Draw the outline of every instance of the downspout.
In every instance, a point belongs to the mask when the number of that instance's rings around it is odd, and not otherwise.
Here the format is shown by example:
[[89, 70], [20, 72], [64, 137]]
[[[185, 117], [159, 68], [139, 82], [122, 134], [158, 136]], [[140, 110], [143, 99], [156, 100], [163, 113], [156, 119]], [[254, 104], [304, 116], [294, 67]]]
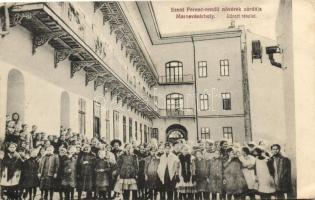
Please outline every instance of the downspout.
[[[250, 102], [250, 94], [249, 87], [248, 72], [247, 53], [247, 46], [246, 29], [245, 31], [243, 27], [242, 30], [242, 35], [240, 40], [241, 50], [242, 67], [243, 85], [243, 98], [244, 111], [245, 135], [245, 140], [248, 141], [252, 141], [252, 132], [251, 121]], [[242, 40], [243, 38], [243, 42]]]
[[193, 51], [194, 67], [194, 82], [195, 98], [195, 110], [196, 122], [197, 138], [197, 142], [199, 139], [199, 131], [198, 114], [198, 102], [197, 97], [198, 99], [197, 83], [196, 66], [196, 60], [195, 43], [192, 35], [191, 38], [193, 46]]

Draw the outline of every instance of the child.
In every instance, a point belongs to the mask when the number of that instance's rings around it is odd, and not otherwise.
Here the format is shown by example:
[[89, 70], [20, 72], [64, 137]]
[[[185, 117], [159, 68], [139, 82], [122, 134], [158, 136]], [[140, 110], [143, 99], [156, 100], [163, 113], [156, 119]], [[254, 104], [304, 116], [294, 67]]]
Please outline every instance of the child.
[[207, 179], [209, 175], [209, 166], [210, 162], [208, 159], [207, 161], [205, 157], [203, 154], [201, 149], [197, 149], [195, 152], [196, 158], [194, 161], [195, 161], [195, 165], [196, 185], [197, 192], [196, 196], [196, 200], [202, 200], [202, 195], [204, 198], [204, 200], [210, 200], [207, 185]]
[[179, 168], [178, 166], [179, 182], [176, 186], [178, 193], [179, 191], [179, 196], [180, 200], [188, 200], [193, 199], [194, 193], [196, 192], [195, 183], [195, 162], [194, 162], [191, 154], [190, 153], [190, 148], [187, 144], [183, 144], [181, 151], [181, 154], [179, 154]]
[[76, 147], [74, 146], [70, 146], [69, 148], [68, 155], [66, 155], [61, 158], [60, 165], [62, 166], [61, 177], [61, 183], [63, 190], [65, 194], [65, 200], [69, 200], [69, 199], [73, 200], [74, 198], [74, 189], [76, 185], [76, 174], [77, 176], [76, 170], [77, 158], [75, 155], [76, 151]]
[[7, 151], [9, 151], [5, 154], [1, 164], [1, 172], [0, 170], [1, 178], [1, 187], [6, 190], [7, 195], [8, 199], [18, 199], [18, 186], [20, 179], [22, 164], [22, 160], [21, 160], [19, 155], [16, 151], [17, 146], [16, 143], [9, 143], [8, 146]]
[[138, 192], [139, 198], [145, 198], [146, 193], [145, 178], [144, 168], [145, 166], [145, 159], [147, 156], [146, 150], [143, 145], [140, 145], [138, 151], [134, 153], [137, 155], [139, 166], [138, 177], [137, 182], [138, 188]]
[[161, 183], [159, 179], [157, 171], [160, 161], [158, 157], [156, 156], [157, 152], [157, 151], [156, 147], [152, 147], [150, 150], [150, 155], [146, 158], [145, 159], [145, 169], [144, 167], [145, 179], [146, 180], [145, 184], [149, 191], [149, 199], [152, 200], [156, 200], [157, 198], [157, 191], [158, 193], [160, 186], [161, 188]]
[[[169, 200], [173, 200], [175, 188], [179, 178], [178, 177], [177, 173], [178, 157], [171, 150], [171, 145], [170, 143], [166, 143], [164, 148], [161, 146], [160, 152], [158, 154], [162, 153], [162, 149], [163, 149], [163, 153], [160, 157], [160, 161], [157, 172], [160, 180], [162, 184], [160, 193], [161, 199], [162, 200], [168, 199]], [[166, 192], [167, 194], [167, 199], [166, 196]]]
[[37, 160], [38, 150], [36, 149], [32, 149], [30, 154], [30, 158], [27, 159], [23, 164], [21, 179], [21, 186], [26, 190], [26, 194], [28, 194], [30, 200], [34, 199], [36, 195], [37, 188], [39, 185], [39, 180], [37, 175], [38, 167], [39, 169], [39, 164]]
[[94, 172], [95, 162], [95, 158], [93, 154], [91, 153], [91, 149], [90, 145], [86, 144], [83, 148], [83, 152], [80, 153], [78, 159], [77, 166], [78, 182], [77, 186], [78, 188], [78, 199], [81, 199], [82, 192], [86, 190], [87, 195], [87, 199], [91, 199], [92, 197], [93, 183]]
[[244, 177], [242, 170], [242, 164], [239, 159], [236, 155], [234, 149], [230, 147], [231, 148], [227, 148], [226, 152], [228, 156], [228, 160], [223, 163], [224, 169], [223, 175], [224, 179], [223, 182], [224, 190], [227, 194], [228, 200], [231, 200], [233, 195], [235, 200], [244, 199], [244, 192], [247, 191], [247, 184]]
[[98, 153], [98, 158], [96, 159], [95, 174], [95, 180], [96, 192], [96, 196], [100, 199], [106, 199], [109, 197], [106, 197], [106, 192], [109, 191], [109, 173], [111, 169], [110, 163], [109, 160], [105, 160], [105, 156], [106, 154], [104, 150], [99, 150]]
[[[63, 199], [63, 187], [61, 183], [64, 176], [63, 172], [64, 168], [63, 163], [64, 165], [64, 161], [67, 157], [67, 149], [61, 146], [58, 150], [57, 152], [59, 152], [59, 155], [56, 155], [59, 159], [60, 166], [57, 173], [57, 177], [58, 178], [54, 179], [54, 190], [59, 193], [59, 198], [62, 199]], [[54, 152], [56, 152], [55, 150]]]
[[212, 198], [213, 200], [217, 199], [217, 194], [219, 194], [219, 199], [221, 199], [222, 192], [223, 186], [222, 188], [223, 178], [223, 169], [221, 153], [220, 148], [217, 148], [214, 153], [214, 157], [210, 160], [209, 174], [208, 179], [208, 191], [212, 194]]
[[48, 192], [49, 194], [50, 200], [54, 199], [53, 198], [54, 189], [53, 180], [57, 177], [57, 173], [59, 168], [59, 158], [55, 155], [53, 154], [54, 150], [53, 146], [48, 146], [45, 153], [40, 162], [39, 167], [38, 175], [40, 179], [40, 188], [43, 190], [44, 194], [44, 199], [47, 200], [48, 198]]
[[119, 192], [117, 193], [123, 192], [123, 196], [124, 200], [129, 200], [130, 195], [130, 191], [132, 191], [132, 198], [135, 200], [137, 199], [137, 185], [136, 181], [138, 172], [138, 165], [137, 156], [133, 153], [133, 149], [131, 145], [132, 144], [126, 144], [125, 147], [125, 152], [118, 158], [117, 165], [117, 172], [119, 177], [118, 178], [115, 188], [115, 192]]

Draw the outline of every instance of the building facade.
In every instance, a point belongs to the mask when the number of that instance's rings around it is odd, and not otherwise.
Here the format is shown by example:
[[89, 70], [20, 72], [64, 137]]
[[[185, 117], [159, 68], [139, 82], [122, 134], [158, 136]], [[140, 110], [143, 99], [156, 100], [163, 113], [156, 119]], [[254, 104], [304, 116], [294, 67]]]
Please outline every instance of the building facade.
[[0, 41], [0, 94], [1, 130], [4, 130], [6, 114], [19, 113], [23, 123], [39, 125], [39, 129], [50, 134], [58, 134], [60, 126], [69, 127], [75, 132], [85, 134], [89, 137], [104, 137], [108, 140], [118, 138], [125, 142], [135, 139], [141, 142], [146, 142], [153, 138], [163, 141], [173, 141], [179, 138], [184, 138], [190, 141], [205, 139], [217, 140], [222, 138], [241, 143], [245, 141], [265, 139], [270, 141], [276, 138], [280, 143], [284, 142], [285, 131], [283, 67], [274, 66], [275, 61], [281, 63], [281, 52], [275, 53], [272, 60], [266, 51], [266, 47], [278, 47], [276, 42], [253, 33], [242, 27], [231, 26], [227, 29], [176, 36], [164, 36], [159, 33], [158, 25], [150, 2], [61, 2], [59, 3], [40, 3], [8, 5], [1, 10], [2, 34]]

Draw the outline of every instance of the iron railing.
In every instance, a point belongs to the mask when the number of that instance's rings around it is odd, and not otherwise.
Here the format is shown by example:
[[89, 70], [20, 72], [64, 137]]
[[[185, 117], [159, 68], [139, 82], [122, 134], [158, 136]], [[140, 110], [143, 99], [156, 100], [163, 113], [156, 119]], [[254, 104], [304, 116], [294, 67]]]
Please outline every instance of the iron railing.
[[159, 76], [159, 84], [166, 84], [164, 85], [173, 84], [181, 84], [186, 83], [190, 84], [194, 83], [194, 79], [193, 75], [189, 74], [188, 75], [176, 76]]
[[184, 108], [180, 109], [159, 109], [159, 113], [161, 117], [194, 117], [195, 115], [194, 109], [192, 108]]

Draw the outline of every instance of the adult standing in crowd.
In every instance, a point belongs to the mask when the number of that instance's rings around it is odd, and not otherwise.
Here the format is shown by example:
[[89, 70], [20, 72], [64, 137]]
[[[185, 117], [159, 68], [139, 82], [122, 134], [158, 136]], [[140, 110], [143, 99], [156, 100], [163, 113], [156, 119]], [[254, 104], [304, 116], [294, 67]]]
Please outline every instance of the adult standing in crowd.
[[284, 193], [289, 194], [290, 194], [292, 189], [291, 178], [291, 163], [289, 159], [281, 154], [281, 146], [278, 144], [274, 144], [271, 146], [271, 150], [273, 155], [271, 158], [271, 162], [273, 167], [272, 173], [273, 179], [274, 177], [276, 191], [276, 195], [275, 195], [277, 199], [284, 199], [285, 197]]
[[263, 152], [260, 147], [256, 147], [253, 151], [253, 155], [256, 156], [256, 162], [255, 167], [256, 175], [256, 179], [258, 186], [257, 190], [260, 195], [261, 200], [270, 200], [272, 195], [275, 191], [275, 184], [270, 172], [271, 170], [270, 160], [269, 159], [263, 156]]

